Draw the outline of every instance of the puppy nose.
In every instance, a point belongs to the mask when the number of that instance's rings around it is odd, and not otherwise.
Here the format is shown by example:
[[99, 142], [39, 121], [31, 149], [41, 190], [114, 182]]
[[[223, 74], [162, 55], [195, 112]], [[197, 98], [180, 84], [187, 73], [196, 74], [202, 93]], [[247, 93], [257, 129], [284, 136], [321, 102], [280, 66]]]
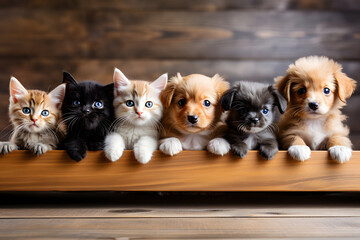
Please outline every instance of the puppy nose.
[[194, 115], [188, 115], [188, 117], [187, 117], [189, 122], [193, 124], [197, 123], [198, 121], [198, 116]]
[[255, 124], [259, 123], [259, 118], [255, 117], [256, 118], [251, 118], [251, 122]]
[[314, 111], [318, 109], [319, 108], [319, 104], [316, 102], [310, 102], [308, 105], [310, 109], [314, 110]]

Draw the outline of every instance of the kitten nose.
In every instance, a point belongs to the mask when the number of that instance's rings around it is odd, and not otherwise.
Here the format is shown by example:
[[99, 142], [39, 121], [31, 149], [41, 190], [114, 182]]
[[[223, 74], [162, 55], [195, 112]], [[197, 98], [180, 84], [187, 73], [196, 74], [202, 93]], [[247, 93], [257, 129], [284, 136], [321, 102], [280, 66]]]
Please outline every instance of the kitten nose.
[[256, 118], [251, 118], [250, 121], [255, 124], [259, 123], [259, 118], [255, 117]]
[[308, 105], [310, 109], [314, 110], [314, 111], [318, 109], [319, 108], [319, 104], [316, 102], [310, 102]]
[[31, 120], [35, 123], [38, 119], [33, 119]]
[[86, 107], [85, 106], [82, 110], [82, 112], [86, 114], [90, 112], [90, 108]]
[[193, 124], [197, 123], [198, 121], [198, 116], [194, 115], [188, 115], [188, 117], [187, 117], [189, 122]]
[[143, 112], [136, 112], [138, 114], [139, 118]]

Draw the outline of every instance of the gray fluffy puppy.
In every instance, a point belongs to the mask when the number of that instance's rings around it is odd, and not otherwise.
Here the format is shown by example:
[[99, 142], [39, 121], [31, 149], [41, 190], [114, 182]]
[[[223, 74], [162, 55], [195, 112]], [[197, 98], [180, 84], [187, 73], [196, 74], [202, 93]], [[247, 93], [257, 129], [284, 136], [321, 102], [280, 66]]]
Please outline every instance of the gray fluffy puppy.
[[[224, 138], [230, 143], [233, 153], [241, 158], [246, 157], [248, 150], [259, 149], [259, 153], [268, 160], [272, 159], [278, 151], [278, 145], [276, 137], [276, 125], [273, 123], [278, 116], [278, 112], [284, 113], [287, 105], [287, 101], [273, 86], [260, 83], [248, 82], [242, 81], [235, 84], [232, 88], [225, 92], [220, 101], [222, 107], [224, 111], [229, 111], [226, 121], [228, 127]], [[275, 110], [277, 106], [279, 111]]]

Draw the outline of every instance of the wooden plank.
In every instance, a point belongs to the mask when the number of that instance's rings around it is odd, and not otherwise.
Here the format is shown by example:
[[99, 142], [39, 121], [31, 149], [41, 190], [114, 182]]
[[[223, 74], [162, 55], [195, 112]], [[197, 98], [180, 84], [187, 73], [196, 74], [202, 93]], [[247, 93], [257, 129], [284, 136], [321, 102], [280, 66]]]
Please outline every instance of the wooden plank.
[[27, 151], [15, 151], [6, 156], [0, 156], [0, 191], [106, 191], [110, 190], [123, 191], [360, 191], [359, 181], [360, 163], [360, 152], [354, 150], [352, 160], [344, 165], [333, 162], [326, 151], [313, 151], [311, 159], [305, 162], [300, 162], [293, 160], [288, 156], [286, 151], [280, 151], [272, 161], [266, 161], [255, 151], [251, 151], [246, 158], [240, 159], [230, 154], [223, 157], [216, 156], [205, 151], [185, 151], [175, 157], [167, 157], [158, 151], [154, 153], [153, 161], [145, 165], [140, 164], [134, 159], [132, 151], [128, 150], [123, 153], [122, 159], [114, 163], [109, 162], [104, 156], [102, 151], [88, 153], [87, 157], [78, 164], [68, 157], [65, 151], [51, 151], [42, 156], [38, 157]]
[[26, 1], [16, 0], [2, 0], [0, 3], [0, 8], [20, 8], [37, 9], [41, 8], [46, 9], [70, 9], [74, 8], [83, 9], [114, 9], [122, 11], [145, 10], [176, 10], [199, 11], [213, 11], [237, 9], [254, 9], [285, 10], [289, 9], [312, 10], [337, 10], [356, 11], [360, 10], [360, 5], [358, 1], [350, 0], [343, 0], [340, 2], [337, 0], [319, 0], [315, 1], [303, 0], [262, 0], [258, 1], [248, 0], [212, 0], [190, 1], [174, 0], [170, 1], [164, 0], [154, 0], [150, 1], [146, 0], [131, 0], [123, 1], [109, 0], [105, 1], [97, 0], [54, 0], [50, 1], [42, 0], [30, 0]]
[[241, 205], [234, 207], [220, 207], [216, 208], [210, 207], [188, 207], [180, 205], [173, 207], [164, 206], [162, 207], [148, 207], [144, 202], [143, 205], [136, 206], [103, 207], [99, 206], [88, 208], [73, 208], [75, 207], [68, 208], [60, 207], [50, 208], [26, 207], [0, 208], [0, 219], [34, 219], [49, 218], [53, 219], [62, 218], [149, 218], [215, 218], [217, 217], [222, 218], [292, 218], [323, 217], [360, 217], [360, 207], [283, 207], [279, 206], [255, 207], [249, 207]]
[[167, 238], [220, 238], [224, 239], [229, 238], [276, 238], [325, 237], [354, 237], [359, 236], [360, 232], [359, 226], [360, 222], [360, 217], [344, 218], [341, 217], [337, 218], [249, 218], [245, 219], [239, 218], [204, 218], [200, 220], [191, 218], [164, 218], [142, 219], [131, 218], [127, 219], [102, 219], [101, 221], [94, 219], [0, 219], [0, 230], [2, 238], [23, 237], [43, 238], [50, 236], [55, 236], [59, 238], [66, 238], [85, 237], [95, 238], [138, 237]]
[[163, 59], [168, 58], [199, 59], [293, 59], [308, 55], [326, 55], [333, 58], [353, 60], [359, 59], [360, 53], [359, 39], [360, 17], [358, 13], [319, 12], [315, 11], [308, 12], [248, 11], [205, 12], [189, 12], [185, 11], [167, 12], [125, 12], [119, 15], [117, 11], [95, 11], [89, 22], [89, 32], [91, 32], [91, 56], [102, 58], [152, 58]]
[[359, 60], [360, 52], [359, 40], [360, 16], [357, 12], [327, 12], [314, 11], [308, 12], [288, 11], [284, 12], [272, 11], [231, 11], [209, 12], [169, 11], [149, 11], [119, 12], [115, 10], [97, 10], [86, 12], [75, 10], [48, 10], [1, 9], [0, 14], [0, 57], [4, 59], [19, 57], [25, 58], [44, 57], [68, 58], [73, 57], [90, 58], [108, 58], [131, 59], [138, 58], [177, 59], [293, 59], [308, 55], [326, 55], [338, 59]]

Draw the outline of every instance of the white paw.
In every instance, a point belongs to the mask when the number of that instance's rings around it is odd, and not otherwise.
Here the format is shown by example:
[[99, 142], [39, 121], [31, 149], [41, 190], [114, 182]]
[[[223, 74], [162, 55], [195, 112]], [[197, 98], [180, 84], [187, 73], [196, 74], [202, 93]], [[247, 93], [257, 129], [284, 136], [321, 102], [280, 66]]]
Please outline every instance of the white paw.
[[120, 135], [116, 133], [111, 133], [113, 134], [108, 135], [105, 140], [104, 143], [105, 143], [104, 150], [105, 155], [110, 161], [114, 162], [118, 160], [122, 156], [124, 149], [125, 148], [123, 139]]
[[33, 151], [33, 153], [39, 156], [45, 153], [49, 150], [49, 147], [47, 145], [40, 143], [36, 144], [35, 144], [31, 150]]
[[18, 149], [18, 146], [15, 144], [11, 142], [0, 142], [0, 154], [7, 154], [13, 151]]
[[154, 138], [147, 136], [143, 136], [145, 137], [141, 137], [138, 142], [134, 144], [134, 153], [135, 157], [140, 163], [145, 164], [147, 163], [151, 160], [153, 152], [157, 149], [158, 145], [158, 140]]
[[330, 147], [328, 150], [331, 157], [333, 159], [339, 162], [339, 163], [343, 163], [350, 160], [350, 159], [352, 155], [352, 149], [348, 147], [342, 146], [332, 146], [334, 147]]
[[177, 154], [181, 152], [182, 150], [182, 145], [179, 139], [174, 137], [170, 138], [163, 139], [160, 141], [160, 145], [159, 149], [165, 154], [172, 156]]
[[208, 143], [207, 148], [208, 151], [214, 154], [220, 155], [222, 156], [228, 153], [230, 149], [230, 144], [223, 138], [214, 138]]
[[310, 148], [308, 146], [304, 145], [295, 145], [290, 147], [289, 146], [288, 152], [292, 158], [300, 161], [304, 161], [310, 158], [311, 152]]
[[151, 160], [152, 156], [152, 151], [148, 151], [147, 149], [138, 150], [134, 149], [134, 154], [137, 161], [143, 164], [145, 164], [147, 163]]

